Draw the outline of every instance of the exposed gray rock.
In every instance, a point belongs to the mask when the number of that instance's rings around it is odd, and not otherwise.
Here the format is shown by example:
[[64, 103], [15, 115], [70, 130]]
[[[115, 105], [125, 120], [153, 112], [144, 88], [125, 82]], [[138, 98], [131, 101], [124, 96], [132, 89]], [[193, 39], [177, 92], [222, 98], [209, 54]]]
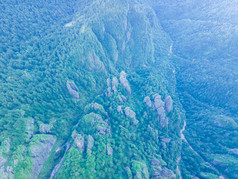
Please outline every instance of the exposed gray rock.
[[117, 112], [123, 114], [122, 106], [118, 106], [117, 108]]
[[79, 99], [79, 95], [78, 91], [79, 91], [77, 87], [73, 81], [67, 81], [67, 84], [66, 85], [69, 93], [73, 98], [78, 99]]
[[133, 120], [133, 125], [136, 125], [140, 122], [136, 119]]
[[117, 92], [117, 88], [119, 83], [117, 78], [115, 77], [113, 77], [112, 82], [112, 88], [115, 94]]
[[101, 71], [106, 72], [105, 67], [102, 61], [101, 62], [99, 58], [95, 53], [94, 51], [93, 53], [89, 55], [88, 59], [89, 65], [88, 70], [93, 71], [93, 70], [97, 71]]
[[51, 133], [51, 130], [53, 126], [52, 124], [48, 124], [40, 123], [39, 128], [40, 133], [45, 134], [46, 134], [49, 133], [47, 134]]
[[31, 119], [27, 120], [26, 128], [26, 132], [28, 135], [28, 139], [29, 139], [33, 136], [34, 128], [34, 119]]
[[123, 95], [119, 96], [118, 97], [120, 102], [125, 103], [123, 102], [127, 102], [127, 98]]
[[161, 138], [161, 140], [160, 138], [161, 142], [168, 143], [172, 140], [169, 138]]
[[234, 153], [234, 154], [238, 155], [238, 149], [237, 148], [235, 149], [229, 149], [229, 151]]
[[151, 166], [161, 166], [161, 164], [159, 160], [155, 158], [152, 158], [151, 162]]
[[151, 97], [147, 96], [144, 98], [144, 102], [145, 102], [147, 106], [152, 107], [152, 103], [150, 98]]
[[154, 100], [154, 105], [155, 109], [157, 109], [161, 107], [164, 107], [164, 102], [160, 99], [162, 98], [156, 97]]
[[113, 77], [112, 84], [112, 86], [116, 86], [117, 87], [119, 83], [117, 78], [115, 77]]
[[133, 110], [132, 111], [130, 107], [126, 107], [125, 110], [125, 115], [130, 118], [135, 118], [136, 115], [134, 111]]
[[164, 107], [160, 107], [158, 108], [157, 109], [157, 114], [160, 116], [164, 115], [165, 113]]
[[162, 99], [161, 98], [161, 96], [157, 93], [153, 95], [154, 102], [156, 100]]
[[131, 88], [128, 81], [126, 77], [127, 76], [125, 72], [123, 70], [120, 74], [120, 80], [119, 78], [120, 82], [127, 91], [130, 95], [131, 93]]
[[165, 107], [167, 112], [170, 112], [172, 110], [173, 106], [173, 101], [171, 97], [172, 96], [168, 96], [167, 98], [166, 96], [165, 103]]
[[101, 113], [106, 115], [107, 117], [108, 115], [104, 108], [101, 104], [96, 103], [92, 103], [90, 106], [92, 110], [93, 108], [94, 111], [98, 111], [101, 112]]
[[0, 167], [4, 165], [7, 161], [7, 159], [6, 159], [1, 156], [0, 157]]
[[165, 167], [164, 168], [164, 164], [162, 165], [160, 161], [161, 160], [159, 160], [155, 158], [154, 157], [151, 161], [151, 179], [157, 179], [164, 178], [166, 179], [175, 178], [176, 176], [173, 172]]
[[166, 127], [168, 124], [168, 118], [164, 116], [161, 116], [160, 119], [160, 123], [161, 127]]
[[75, 146], [81, 150], [82, 151], [84, 151], [84, 138], [81, 134], [77, 134], [75, 137], [74, 142]]
[[162, 170], [160, 173], [160, 176], [165, 179], [177, 178], [176, 177], [176, 176], [173, 172], [173, 171], [167, 168], [165, 168], [163, 169]]
[[[32, 168], [32, 172], [30, 178], [33, 179], [37, 179], [40, 172], [45, 162], [48, 157], [51, 150], [56, 141], [56, 137], [52, 135], [41, 135], [43, 134], [34, 136], [33, 141], [35, 142], [31, 142], [31, 148], [30, 146], [31, 152], [31, 156], [33, 163]], [[41, 139], [38, 139], [39, 138]], [[38, 141], [35, 141], [36, 140]]]
[[107, 147], [107, 155], [112, 156], [113, 154], [113, 150], [110, 144], [108, 142]]
[[5, 169], [3, 165], [0, 169], [0, 173], [1, 179], [14, 179], [14, 174], [12, 172], [13, 168], [11, 166], [7, 166]]
[[121, 95], [122, 100], [123, 102], [127, 102], [127, 98], [123, 95]]
[[110, 87], [111, 87], [111, 82], [110, 78], [107, 78], [107, 86]]
[[94, 145], [94, 140], [92, 136], [90, 135], [88, 135], [87, 142], [87, 149], [90, 150], [91, 150]]

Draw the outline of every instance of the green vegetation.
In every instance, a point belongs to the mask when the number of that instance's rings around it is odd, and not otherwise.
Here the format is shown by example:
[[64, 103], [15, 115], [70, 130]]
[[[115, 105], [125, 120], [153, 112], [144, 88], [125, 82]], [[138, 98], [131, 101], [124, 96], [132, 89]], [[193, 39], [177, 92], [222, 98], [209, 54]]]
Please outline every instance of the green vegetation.
[[[216, 18], [206, 7], [219, 8], [223, 3], [219, 0], [218, 4], [203, 2], [191, 12], [196, 1], [176, 3], [163, 0], [158, 1], [102, 0], [68, 0], [56, 1], [46, 0], [34, 2], [29, 0], [15, 0], [0, 3], [0, 172], [0, 178], [82, 178], [189, 178], [193, 177], [206, 178], [218, 178], [223, 175], [228, 178], [237, 178], [238, 160], [237, 156], [238, 144], [233, 141], [238, 141], [237, 106], [237, 24], [224, 17], [214, 22]], [[172, 105], [169, 111], [165, 99], [170, 96]], [[233, 8], [228, 4], [231, 11], [229, 17], [233, 15]], [[207, 12], [209, 21], [203, 18]], [[185, 120], [186, 128], [181, 132]], [[226, 13], [221, 10], [220, 15]], [[205, 13], [200, 13], [202, 8]], [[186, 17], [191, 14], [191, 19]]]

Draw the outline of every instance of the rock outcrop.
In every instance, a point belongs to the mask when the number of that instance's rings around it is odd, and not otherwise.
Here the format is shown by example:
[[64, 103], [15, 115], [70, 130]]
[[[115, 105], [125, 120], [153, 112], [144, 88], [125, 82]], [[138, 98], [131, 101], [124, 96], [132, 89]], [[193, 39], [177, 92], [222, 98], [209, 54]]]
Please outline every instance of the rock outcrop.
[[114, 92], [115, 94], [117, 92], [117, 88], [119, 83], [117, 78], [115, 77], [113, 77], [112, 82], [112, 89]]
[[122, 106], [118, 106], [117, 108], [117, 112], [123, 114]]
[[136, 113], [132, 110], [131, 109], [130, 107], [126, 107], [124, 111], [125, 111], [125, 115], [130, 118], [135, 118], [136, 117]]
[[131, 94], [131, 88], [128, 81], [126, 77], [127, 75], [123, 70], [120, 74], [120, 82], [129, 94]]
[[88, 135], [87, 142], [87, 150], [91, 150], [93, 148], [94, 144], [94, 138], [90, 135]]
[[27, 120], [26, 128], [26, 132], [28, 135], [28, 139], [29, 139], [33, 136], [34, 128], [34, 119], [31, 119]]
[[173, 106], [173, 101], [171, 97], [172, 96], [169, 96], [165, 98], [165, 107], [167, 112], [170, 112], [172, 110]]
[[39, 126], [39, 132], [43, 134], [47, 134], [51, 133], [51, 130], [53, 126], [52, 124], [48, 124], [40, 123]]
[[94, 51], [93, 53], [88, 56], [88, 61], [89, 65], [87, 69], [90, 71], [93, 71], [94, 70], [106, 72], [105, 66], [104, 65], [102, 61], [101, 62], [99, 58], [95, 53]]
[[107, 144], [107, 155], [112, 156], [113, 154], [113, 150], [110, 144]]
[[45, 135], [41, 134], [39, 135], [35, 135], [33, 138], [31, 143], [30, 144], [31, 155], [30, 156], [32, 159], [33, 163], [32, 168], [32, 172], [30, 178], [35, 179], [37, 179], [40, 172], [45, 162], [48, 157], [50, 152], [56, 141], [56, 137], [52, 135]]
[[79, 91], [77, 87], [73, 81], [67, 81], [67, 84], [66, 85], [69, 93], [73, 98], [78, 99], [79, 99], [79, 92], [78, 94]]
[[173, 172], [173, 171], [165, 167], [166, 163], [160, 161], [159, 159], [153, 158], [151, 161], [151, 179], [157, 179], [161, 178], [166, 179], [176, 178], [176, 176]]
[[148, 107], [152, 107], [152, 102], [150, 98], [151, 97], [146, 96], [144, 99], [144, 101]]

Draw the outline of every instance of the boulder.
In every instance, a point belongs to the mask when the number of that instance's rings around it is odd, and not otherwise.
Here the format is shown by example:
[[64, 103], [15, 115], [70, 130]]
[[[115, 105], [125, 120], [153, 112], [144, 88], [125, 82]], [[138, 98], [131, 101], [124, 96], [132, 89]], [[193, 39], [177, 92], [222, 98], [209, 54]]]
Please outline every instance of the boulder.
[[159, 98], [155, 98], [154, 101], [154, 105], [155, 109], [157, 109], [161, 107], [164, 107], [164, 102]]
[[112, 82], [112, 88], [115, 94], [117, 92], [117, 88], [119, 83], [117, 78], [115, 77], [113, 77]]
[[168, 124], [168, 118], [164, 116], [160, 116], [160, 124], [162, 128], [167, 126]]
[[158, 108], [157, 109], [157, 114], [160, 116], [165, 115], [165, 111], [163, 106], [162, 106]]
[[167, 98], [166, 96], [165, 103], [165, 107], [167, 112], [170, 112], [172, 110], [173, 106], [173, 101], [171, 97], [172, 96], [168, 96]]
[[76, 147], [80, 149], [82, 151], [84, 151], [84, 138], [81, 134], [77, 134], [74, 139], [74, 143]]
[[113, 154], [113, 150], [110, 144], [107, 144], [107, 155], [112, 156]]
[[160, 138], [161, 142], [166, 143], [168, 143], [172, 140], [169, 138]]
[[69, 93], [73, 98], [78, 99], [79, 99], [79, 92], [78, 94], [79, 91], [77, 87], [73, 81], [67, 81], [67, 84], [66, 85]]
[[144, 102], [145, 102], [147, 106], [152, 107], [152, 103], [150, 98], [151, 97], [147, 96], [144, 98]]
[[91, 150], [94, 145], [94, 138], [90, 135], [88, 135], [87, 142], [87, 149], [90, 150]]
[[131, 88], [127, 79], [126, 78], [127, 75], [126, 74], [123, 70], [120, 74], [120, 80], [119, 78], [120, 82], [129, 94], [131, 94]]
[[125, 115], [130, 118], [135, 118], [136, 115], [134, 111], [133, 110], [132, 111], [130, 107], [126, 107], [125, 110]]
[[136, 125], [140, 122], [138, 120], [134, 118], [133, 121], [133, 125]]
[[117, 108], [117, 112], [123, 114], [122, 106], [118, 106]]
[[4, 165], [7, 161], [7, 159], [6, 159], [1, 156], [0, 157], [0, 167]]

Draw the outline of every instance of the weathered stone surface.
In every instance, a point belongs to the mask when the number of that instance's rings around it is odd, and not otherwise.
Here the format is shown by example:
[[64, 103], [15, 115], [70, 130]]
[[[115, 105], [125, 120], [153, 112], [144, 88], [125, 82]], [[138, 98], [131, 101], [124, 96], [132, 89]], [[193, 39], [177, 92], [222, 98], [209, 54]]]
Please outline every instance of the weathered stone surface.
[[136, 119], [133, 120], [133, 125], [136, 125], [140, 122]]
[[145, 102], [147, 106], [152, 107], [152, 103], [150, 98], [151, 97], [147, 96], [144, 98], [144, 102]]
[[113, 77], [112, 82], [112, 88], [115, 94], [117, 92], [117, 88], [119, 83], [117, 78], [115, 77]]
[[45, 134], [47, 134], [51, 133], [51, 128], [52, 130], [53, 125], [49, 124], [40, 123], [39, 128], [40, 133]]
[[113, 150], [110, 144], [107, 144], [107, 155], [112, 156], [113, 154]]
[[122, 106], [118, 106], [117, 108], [117, 112], [123, 114]]
[[[105, 115], [108, 116], [108, 115], [103, 106], [102, 105], [95, 102], [96, 103], [92, 103], [88, 106], [91, 107], [89, 109], [100, 112], [100, 113]], [[88, 110], [85, 110], [85, 112], [88, 112]]]
[[40, 134], [42, 135], [35, 135], [33, 138], [33, 142], [31, 142], [31, 148], [30, 146], [31, 153], [30, 157], [31, 156], [33, 163], [32, 168], [32, 172], [30, 178], [33, 179], [37, 179], [40, 172], [45, 162], [48, 157], [51, 150], [56, 141], [56, 137], [52, 135], [44, 135]]
[[229, 151], [237, 155], [238, 155], [238, 149], [237, 148], [235, 149], [229, 149]]
[[161, 116], [160, 119], [160, 123], [161, 127], [166, 127], [168, 124], [168, 118], [164, 116]]
[[102, 61], [101, 62], [99, 58], [95, 53], [94, 51], [93, 53], [89, 55], [88, 59], [89, 65], [88, 70], [91, 71], [95, 70], [100, 71], [106, 72], [105, 67]]
[[161, 142], [168, 143], [172, 140], [169, 138], [160, 138]]
[[177, 178], [176, 177], [176, 176], [173, 172], [173, 171], [167, 168], [165, 168], [163, 169], [162, 170], [160, 173], [160, 176], [165, 179]]
[[79, 99], [79, 95], [78, 91], [79, 91], [77, 87], [73, 81], [67, 81], [67, 84], [66, 85], [69, 93], [73, 98], [78, 99]]
[[167, 112], [170, 112], [172, 110], [173, 106], [173, 101], [171, 97], [172, 96], [168, 96], [167, 98], [166, 96], [165, 103], [165, 107]]
[[175, 178], [176, 176], [173, 172], [165, 167], [166, 163], [161, 162], [159, 159], [153, 158], [151, 161], [151, 177], [149, 178], [154, 179], [166, 178], [165, 179]]
[[5, 169], [3, 165], [0, 169], [0, 173], [1, 179], [14, 179], [14, 174], [12, 172], [13, 168], [11, 166], [7, 166]]
[[161, 99], [157, 97], [157, 98], [154, 99], [154, 105], [155, 109], [157, 109], [161, 107], [164, 107], [164, 103]]
[[135, 118], [136, 115], [134, 111], [133, 110], [132, 111], [130, 107], [126, 107], [125, 110], [125, 115], [130, 118]]
[[90, 150], [91, 150], [94, 145], [94, 140], [92, 136], [90, 135], [88, 135], [87, 142], [87, 149]]
[[120, 82], [127, 91], [130, 95], [131, 93], [131, 88], [128, 81], [126, 77], [127, 76], [125, 72], [123, 70], [120, 74], [120, 80], [119, 78]]
[[165, 113], [164, 107], [160, 107], [158, 108], [157, 109], [157, 114], [160, 116], [164, 115]]
[[0, 157], [0, 167], [4, 165], [7, 161], [7, 159], [6, 159], [1, 156]]
[[31, 119], [27, 120], [26, 128], [26, 132], [28, 135], [28, 139], [29, 139], [33, 136], [34, 128], [34, 119]]
[[77, 134], [75, 137], [74, 142], [75, 146], [81, 150], [82, 151], [84, 151], [84, 138], [81, 134]]

